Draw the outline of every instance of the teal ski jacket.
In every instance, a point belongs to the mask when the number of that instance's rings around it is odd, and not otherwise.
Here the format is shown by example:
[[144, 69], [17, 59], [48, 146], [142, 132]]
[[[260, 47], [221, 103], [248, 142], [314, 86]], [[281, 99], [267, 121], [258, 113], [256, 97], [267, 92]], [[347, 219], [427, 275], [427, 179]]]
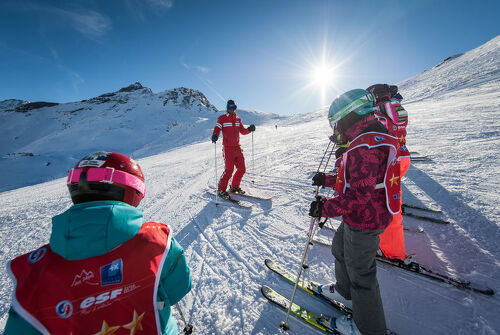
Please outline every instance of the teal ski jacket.
[[[142, 211], [123, 202], [117, 201], [95, 201], [75, 205], [52, 219], [52, 233], [50, 239], [50, 246], [53, 251], [68, 260], [79, 260], [105, 254], [132, 238], [138, 233], [144, 221]], [[158, 301], [164, 301], [164, 308], [159, 311], [161, 325], [164, 335], [173, 335], [178, 334], [177, 322], [171, 312], [171, 307], [183, 298], [191, 289], [191, 282], [190, 271], [187, 265], [182, 247], [172, 237], [170, 249], [160, 274], [160, 280], [158, 290]], [[41, 334], [11, 308], [9, 312], [8, 320], [3, 335], [19, 334], [28, 335]]]

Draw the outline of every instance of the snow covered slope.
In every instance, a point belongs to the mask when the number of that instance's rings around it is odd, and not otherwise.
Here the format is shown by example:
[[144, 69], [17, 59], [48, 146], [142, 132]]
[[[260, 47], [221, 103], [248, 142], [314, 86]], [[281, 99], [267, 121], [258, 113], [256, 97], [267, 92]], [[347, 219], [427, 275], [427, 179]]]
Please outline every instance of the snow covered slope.
[[500, 35], [485, 44], [462, 55], [446, 61], [398, 85], [404, 97], [403, 104], [409, 112], [409, 122], [408, 141], [410, 149], [432, 155], [434, 164], [426, 165], [426, 172], [436, 174], [442, 181], [447, 180], [453, 181], [450, 191], [461, 193], [469, 203], [480, 209], [488, 219], [493, 220], [500, 218], [500, 208], [498, 204], [500, 184], [499, 158], [500, 150]]
[[[0, 142], [0, 190], [6, 190], [54, 179], [63, 176], [66, 170], [85, 154], [105, 148], [139, 158], [163, 152], [179, 146], [208, 139], [218, 116], [217, 110], [201, 92], [181, 87], [156, 94], [139, 83], [135, 83], [116, 92], [104, 94], [92, 99], [76, 102], [62, 104], [42, 102], [31, 103], [19, 100], [7, 100], [0, 102], [0, 131], [2, 135]], [[279, 117], [272, 114], [241, 110], [237, 112], [249, 123], [253, 122], [258, 124], [264, 121]]]
[[438, 99], [450, 92], [461, 93], [469, 97], [473, 92], [467, 89], [475, 88], [485, 92], [499, 93], [500, 83], [500, 35], [499, 35], [483, 45], [463, 54], [455, 55], [447, 58], [437, 65], [416, 76], [397, 84], [407, 103], [431, 98]]
[[[245, 152], [248, 171], [241, 185], [250, 192], [273, 195], [272, 201], [253, 201], [252, 211], [225, 204], [215, 207], [214, 199], [204, 191], [215, 185], [214, 145], [207, 141], [186, 145], [138, 160], [146, 176], [147, 195], [140, 206], [146, 219], [166, 222], [172, 226], [174, 236], [184, 248], [193, 275], [193, 289], [181, 303], [185, 315], [194, 326], [196, 334], [277, 334], [285, 314], [262, 297], [260, 287], [265, 283], [286, 296], [291, 296], [292, 286], [268, 271], [264, 264], [265, 257], [274, 258], [294, 271], [298, 269], [310, 220], [307, 213], [313, 194], [310, 177], [317, 168], [331, 133], [324, 110], [280, 122], [276, 130], [274, 120], [258, 127], [254, 134], [255, 162], [252, 158], [251, 135], [241, 137], [241, 142]], [[498, 72], [490, 72], [489, 80], [476, 85], [425, 93], [419, 80], [414, 82], [415, 90], [427, 94], [425, 99], [413, 98], [405, 100], [410, 119], [408, 142], [410, 150], [430, 157], [429, 162], [414, 162], [404, 180], [404, 201], [413, 204], [440, 207], [451, 224], [443, 225], [404, 217], [404, 224], [410, 228], [423, 227], [426, 233], [406, 233], [407, 253], [415, 254], [414, 259], [435, 271], [452, 275], [494, 288], [496, 295], [489, 297], [436, 283], [385, 265], [378, 265], [378, 275], [388, 326], [399, 334], [480, 334], [491, 335], [500, 334], [500, 222], [498, 199], [500, 195], [498, 168], [500, 100]], [[0, 193], [0, 267], [4, 268], [8, 260], [48, 242], [52, 216], [71, 206], [63, 177], [49, 182]], [[310, 250], [306, 277], [318, 281], [334, 281], [333, 259], [328, 247], [316, 245]], [[6, 316], [13, 285], [3, 270], [0, 276], [0, 315]], [[297, 292], [296, 301], [318, 313], [335, 313], [333, 309], [302, 292]], [[291, 334], [323, 334], [291, 317]], [[466, 68], [471, 78], [483, 59], [479, 58]], [[453, 78], [437, 77], [434, 88], [445, 87], [444, 81], [454, 82]], [[405, 98], [411, 96], [412, 86], [401, 84]], [[222, 172], [223, 163], [218, 144], [218, 173]], [[331, 238], [333, 231], [318, 231], [320, 235]], [[485, 44], [498, 53], [498, 45]], [[428, 71], [441, 71], [438, 67]]]

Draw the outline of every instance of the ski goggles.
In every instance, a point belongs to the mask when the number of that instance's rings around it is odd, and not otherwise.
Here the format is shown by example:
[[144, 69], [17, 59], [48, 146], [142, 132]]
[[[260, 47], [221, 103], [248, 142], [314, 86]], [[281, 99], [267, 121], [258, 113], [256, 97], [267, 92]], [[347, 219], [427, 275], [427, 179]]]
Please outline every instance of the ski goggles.
[[227, 106], [227, 109], [230, 110], [236, 110], [237, 106], [235, 104], [231, 104]]
[[[123, 171], [117, 170], [113, 168], [109, 167], [103, 168], [88, 168], [86, 171], [87, 182], [99, 182], [111, 184], [116, 183], [128, 186], [138, 191], [144, 196], [145, 194], [145, 185], [144, 181], [133, 175]], [[68, 185], [72, 183], [78, 183], [80, 179], [80, 175], [85, 170], [82, 168], [74, 168], [69, 171], [67, 182]]]

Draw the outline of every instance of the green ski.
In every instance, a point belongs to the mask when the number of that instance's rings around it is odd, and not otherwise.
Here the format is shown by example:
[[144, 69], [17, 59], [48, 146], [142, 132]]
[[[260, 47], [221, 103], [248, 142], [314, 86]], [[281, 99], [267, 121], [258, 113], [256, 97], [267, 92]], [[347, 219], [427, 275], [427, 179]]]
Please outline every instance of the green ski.
[[[318, 293], [314, 288], [320, 284], [315, 282], [311, 281], [300, 280], [297, 286], [301, 289], [325, 302], [327, 302], [340, 311], [350, 315], [352, 314], [352, 310], [343, 304], [337, 301], [328, 299]], [[268, 268], [282, 277], [294, 285], [296, 281], [296, 276], [287, 269], [276, 262], [270, 259], [265, 259], [265, 263]]]
[[[294, 315], [300, 319], [317, 328], [329, 334], [342, 334], [334, 328], [331, 328], [330, 321], [332, 317], [321, 315], [317, 315], [311, 312], [295, 303], [291, 305], [290, 313]], [[290, 300], [284, 297], [275, 291], [271, 288], [265, 285], [263, 285], [261, 289], [262, 294], [271, 302], [277, 305], [286, 311], [287, 311], [290, 305]]]

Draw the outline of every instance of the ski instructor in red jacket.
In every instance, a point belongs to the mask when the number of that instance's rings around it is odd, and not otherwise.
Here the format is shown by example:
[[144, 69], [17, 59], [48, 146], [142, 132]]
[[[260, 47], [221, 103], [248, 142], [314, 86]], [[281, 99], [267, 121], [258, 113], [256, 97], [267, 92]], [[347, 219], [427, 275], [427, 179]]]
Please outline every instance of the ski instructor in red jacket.
[[245, 162], [242, 149], [239, 142], [239, 133], [246, 135], [256, 130], [253, 124], [245, 128], [241, 120], [236, 114], [236, 110], [237, 106], [233, 100], [228, 100], [227, 103], [226, 113], [218, 118], [212, 136], [212, 142], [216, 143], [221, 130], [223, 135], [223, 155], [225, 162], [225, 170], [219, 182], [218, 191], [218, 195], [223, 198], [228, 199], [230, 195], [226, 191], [227, 185], [233, 173], [234, 166], [236, 166], [236, 173], [234, 174], [229, 192], [244, 194], [240, 186], [241, 179], [246, 171]]

